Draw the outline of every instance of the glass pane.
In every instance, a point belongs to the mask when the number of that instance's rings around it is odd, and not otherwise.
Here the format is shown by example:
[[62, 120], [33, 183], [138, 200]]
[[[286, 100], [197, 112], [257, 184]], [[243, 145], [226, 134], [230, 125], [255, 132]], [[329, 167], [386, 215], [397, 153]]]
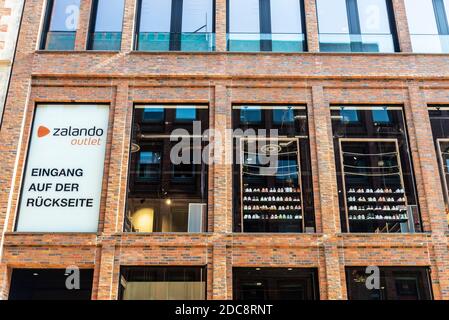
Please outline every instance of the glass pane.
[[241, 123], [260, 123], [262, 119], [262, 114], [260, 108], [255, 107], [251, 108], [247, 107], [241, 110], [240, 119]]
[[294, 121], [294, 114], [293, 109], [274, 109], [273, 112], [273, 121], [275, 124], [279, 124], [286, 123], [290, 122], [290, 123]]
[[164, 119], [164, 109], [162, 108], [145, 108], [143, 114], [143, 121], [148, 122], [162, 122]]
[[78, 25], [79, 13], [79, 6], [80, 0], [55, 0], [54, 2], [49, 30], [50, 31], [76, 31]]
[[360, 24], [362, 34], [390, 34], [390, 30], [388, 13], [385, 0], [358, 0], [358, 8]]
[[388, 123], [390, 122], [390, 118], [389, 114], [387, 110], [373, 110], [372, 113], [373, 117], [373, 121], [376, 122]]
[[413, 48], [413, 52], [420, 53], [449, 53], [449, 35], [425, 35], [419, 34], [421, 35], [411, 35], [412, 46]]
[[95, 25], [95, 32], [121, 32], [122, 30], [123, 15], [124, 9], [124, 0], [98, 0], [98, 4]]
[[445, 9], [446, 17], [448, 20], [449, 23], [449, 0], [444, 0], [444, 5]]
[[196, 109], [184, 108], [177, 108], [176, 111], [176, 120], [195, 120], [196, 118]]
[[229, 0], [229, 20], [229, 29], [230, 33], [259, 33], [260, 31], [259, 4], [259, 0]]
[[184, 0], [183, 3], [182, 26], [182, 32], [213, 32], [213, 0]]
[[331, 34], [338, 33], [349, 33], [348, 20], [345, 0], [317, 0], [317, 7], [319, 30], [320, 33], [327, 33]]
[[271, 26], [273, 34], [280, 33], [290, 34], [293, 33], [302, 33], [301, 16], [301, 9], [300, 0], [271, 0], [270, 6], [271, 12]]
[[141, 14], [140, 25], [140, 32], [170, 32], [170, 31], [172, 0], [142, 0]]
[[438, 34], [438, 32], [434, 10], [432, 0], [405, 0], [406, 11], [410, 32], [412, 34]]
[[346, 123], [353, 122], [358, 122], [359, 120], [358, 114], [357, 110], [349, 110], [345, 109], [341, 111], [341, 116], [342, 122]]

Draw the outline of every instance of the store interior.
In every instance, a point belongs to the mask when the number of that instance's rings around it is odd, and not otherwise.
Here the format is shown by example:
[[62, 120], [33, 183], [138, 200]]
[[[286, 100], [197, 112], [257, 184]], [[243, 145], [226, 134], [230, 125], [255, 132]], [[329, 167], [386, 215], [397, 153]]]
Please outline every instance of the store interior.
[[239, 196], [234, 198], [234, 228], [236, 232], [265, 232], [284, 233], [315, 232], [311, 167], [306, 107], [300, 106], [255, 106], [233, 106], [234, 146], [233, 192]]
[[[346, 273], [347, 287], [349, 300], [432, 300], [433, 296], [430, 280], [430, 269], [427, 267], [382, 267], [378, 269], [374, 268], [358, 267], [346, 267]], [[374, 277], [379, 276], [378, 282]]]
[[420, 232], [422, 227], [416, 193], [416, 186], [402, 107], [390, 106], [335, 106], [331, 108], [337, 178], [342, 228], [343, 232], [368, 233], [397, 233]]
[[[208, 128], [208, 106], [178, 105], [136, 105], [134, 111], [128, 191], [127, 211], [124, 228], [125, 232], [205, 232], [207, 224], [207, 203], [208, 167], [206, 162], [201, 160], [202, 152], [207, 142], [202, 139], [202, 132]], [[173, 161], [174, 156], [177, 160]]]
[[121, 269], [119, 299], [122, 300], [205, 300], [206, 294], [206, 267], [122, 267]]

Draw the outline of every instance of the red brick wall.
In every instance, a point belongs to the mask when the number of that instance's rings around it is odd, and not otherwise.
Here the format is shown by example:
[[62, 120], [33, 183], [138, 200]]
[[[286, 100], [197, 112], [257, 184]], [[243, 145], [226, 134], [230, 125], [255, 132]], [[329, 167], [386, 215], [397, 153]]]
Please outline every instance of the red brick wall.
[[[207, 298], [212, 299], [232, 299], [232, 266], [253, 266], [318, 267], [321, 299], [347, 299], [344, 267], [365, 265], [394, 266], [419, 265], [432, 267], [432, 285], [436, 299], [449, 299], [449, 271], [448, 234], [444, 203], [427, 110], [427, 103], [449, 104], [449, 66], [446, 55], [418, 55], [410, 53], [384, 54], [319, 54], [314, 0], [306, 0], [307, 31], [311, 53], [286, 54], [266, 53], [226, 53], [225, 0], [217, 0], [217, 53], [147, 53], [131, 52], [133, 28], [134, 0], [127, 0], [121, 53], [85, 52], [85, 48], [90, 1], [82, 0], [81, 21], [75, 52], [36, 52], [41, 15], [44, 0], [28, 0], [18, 46], [17, 58], [0, 136], [0, 227], [3, 245], [0, 266], [0, 296], [7, 297], [10, 269], [36, 267], [55, 268], [74, 264], [95, 269], [93, 299], [117, 299], [120, 265], [206, 265], [208, 269]], [[210, 168], [209, 191], [209, 233], [199, 235], [177, 234], [122, 234], [126, 191], [132, 106], [136, 103], [210, 103], [210, 126], [221, 132], [231, 127], [231, 107], [233, 103], [295, 103], [308, 105], [317, 234], [234, 234], [232, 229], [232, 166], [217, 163]], [[111, 114], [99, 230], [97, 234], [18, 234], [13, 231], [33, 111], [37, 102], [71, 102], [110, 103]], [[340, 219], [329, 105], [335, 103], [399, 104], [404, 105], [425, 234], [341, 234]], [[404, 16], [402, 0], [394, 0], [401, 48], [410, 52], [410, 42]], [[227, 157], [232, 151], [228, 149], [220, 156]]]

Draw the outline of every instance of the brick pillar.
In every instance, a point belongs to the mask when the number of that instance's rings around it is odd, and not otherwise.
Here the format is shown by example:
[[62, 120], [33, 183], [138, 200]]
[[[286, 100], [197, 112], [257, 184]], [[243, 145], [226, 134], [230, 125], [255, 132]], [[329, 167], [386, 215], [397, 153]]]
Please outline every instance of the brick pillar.
[[227, 95], [227, 89], [225, 85], [217, 85], [215, 89], [215, 94], [214, 117], [213, 125], [216, 135], [215, 139], [221, 139], [221, 144], [222, 150], [214, 150], [213, 155], [217, 163], [213, 163], [213, 188], [210, 190], [213, 194], [213, 206], [208, 206], [213, 208], [213, 233], [231, 233], [233, 229], [232, 222], [232, 165], [225, 162], [231, 158], [233, 151], [232, 146], [232, 137], [226, 137], [226, 128], [230, 127], [231, 117], [230, 106]]
[[212, 265], [213, 271], [213, 277], [212, 281], [213, 283], [212, 300], [225, 300], [230, 298], [227, 294], [227, 270], [227, 248], [225, 244], [215, 244], [213, 247]]
[[227, 43], [226, 36], [227, 24], [226, 17], [227, 0], [216, 0], [216, 31], [215, 29], [216, 35], [216, 51], [225, 52], [227, 49]]
[[413, 127], [416, 133], [416, 141], [419, 159], [419, 163], [415, 163], [415, 170], [420, 170], [421, 175], [423, 182], [423, 188], [424, 194], [422, 198], [426, 203], [426, 207], [428, 210], [430, 225], [432, 233], [444, 234], [447, 230], [447, 223], [445, 211], [445, 206], [442, 188], [440, 179], [439, 170], [430, 121], [427, 105], [423, 93], [420, 89], [418, 84], [411, 84], [408, 88], [412, 119], [407, 120], [412, 122], [411, 126]]
[[343, 299], [343, 289], [342, 280], [339, 267], [339, 254], [336, 235], [341, 230], [340, 226], [339, 207], [337, 192], [337, 186], [333, 142], [332, 128], [330, 114], [330, 107], [325, 99], [323, 87], [319, 86], [312, 86], [313, 114], [313, 123], [311, 123], [315, 131], [315, 138], [311, 143], [313, 152], [316, 152], [316, 156], [318, 163], [318, 182], [321, 213], [322, 228], [324, 235], [323, 240], [325, 260], [325, 266], [326, 274], [325, 283], [320, 283], [320, 286], [327, 286], [328, 300]]
[[399, 46], [401, 52], [412, 52], [412, 46], [406, 13], [404, 0], [394, 0], [392, 1], [395, 19], [398, 38]]
[[213, 194], [212, 200], [213, 204], [208, 207], [214, 209], [209, 212], [213, 215], [213, 223], [214, 241], [212, 256], [212, 299], [219, 300], [228, 298], [227, 281], [227, 273], [228, 269], [227, 260], [227, 248], [225, 243], [223, 243], [225, 234], [232, 233], [233, 228], [232, 221], [232, 165], [227, 163], [227, 159], [232, 158], [233, 151], [232, 146], [232, 137], [226, 137], [226, 129], [231, 125], [231, 108], [228, 97], [226, 85], [218, 84], [215, 88], [214, 103], [212, 111], [213, 127], [215, 131], [215, 137], [214, 142], [220, 140], [221, 150], [218, 149], [214, 150], [213, 155], [216, 162], [212, 165], [213, 169], [213, 186], [210, 190]]
[[86, 50], [87, 46], [87, 42], [89, 29], [90, 18], [91, 12], [92, 0], [81, 0], [80, 5], [79, 19], [78, 23], [76, 36], [75, 41], [75, 51], [81, 51]]
[[129, 52], [133, 50], [134, 46], [134, 35], [135, 27], [134, 29], [135, 12], [135, 8], [136, 0], [125, 0], [125, 4], [123, 20], [122, 40], [121, 47], [121, 52]]
[[116, 95], [114, 104], [110, 109], [110, 114], [114, 113], [112, 129], [112, 141], [120, 141], [125, 143], [112, 143], [110, 153], [110, 162], [108, 170], [109, 176], [107, 180], [107, 191], [103, 232], [107, 234], [123, 231], [124, 215], [123, 217], [124, 207], [123, 202], [126, 192], [126, 178], [122, 179], [120, 177], [127, 177], [127, 173], [128, 153], [129, 143], [123, 141], [129, 141], [126, 131], [128, 114], [132, 112], [132, 108], [128, 104], [128, 84], [121, 82], [117, 87]]
[[0, 264], [0, 300], [6, 300], [8, 299], [9, 285], [10, 281], [9, 280], [9, 276], [8, 269], [6, 264]]
[[318, 23], [316, 7], [316, 0], [304, 0], [304, 4], [306, 29], [305, 31], [307, 39], [308, 49], [309, 52], [319, 52], [319, 50]]
[[439, 280], [441, 299], [449, 300], [449, 259], [448, 240], [446, 234], [448, 230], [443, 193], [440, 178], [436, 152], [429, 117], [427, 103], [424, 96], [417, 83], [411, 83], [408, 88], [413, 125], [416, 133], [416, 141], [419, 158], [419, 164], [415, 164], [415, 170], [420, 170], [423, 183], [424, 197], [428, 212], [431, 231], [431, 244], [436, 266], [432, 271], [432, 276]]
[[104, 239], [102, 245], [101, 249], [101, 253], [100, 264], [94, 267], [99, 268], [97, 300], [115, 300], [117, 297], [117, 293], [118, 287], [113, 284], [117, 282], [114, 281], [115, 265], [115, 256], [116, 252], [115, 247], [115, 243], [114, 239]]

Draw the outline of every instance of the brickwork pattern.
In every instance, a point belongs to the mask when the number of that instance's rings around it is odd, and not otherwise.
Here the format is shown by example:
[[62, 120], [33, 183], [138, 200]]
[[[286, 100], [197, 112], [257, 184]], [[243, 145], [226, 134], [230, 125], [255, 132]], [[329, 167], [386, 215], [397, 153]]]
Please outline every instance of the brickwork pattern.
[[[427, 104], [449, 104], [449, 67], [447, 55], [418, 55], [412, 53], [405, 15], [403, 0], [393, 0], [401, 54], [353, 54], [319, 53], [316, 7], [314, 0], [305, 0], [309, 53], [226, 53], [226, 0], [217, 0], [217, 53], [146, 53], [132, 52], [135, 0], [125, 0], [122, 52], [89, 52], [85, 49], [91, 0], [82, 0], [80, 23], [74, 52], [36, 52], [44, 4], [44, 0], [27, 0], [3, 125], [0, 132], [0, 298], [7, 298], [12, 268], [56, 268], [71, 265], [95, 269], [92, 299], [117, 299], [120, 266], [145, 265], [207, 265], [207, 299], [232, 299], [232, 267], [318, 267], [320, 299], [347, 299], [344, 266], [431, 266], [434, 298], [449, 300], [449, 240], [443, 195], [438, 176], [438, 166], [427, 111]], [[209, 177], [208, 234], [131, 234], [122, 232], [126, 197], [129, 147], [133, 103], [173, 103], [208, 103], [210, 107], [210, 125], [219, 132], [231, 127], [231, 108], [233, 103], [255, 103], [304, 104], [308, 106], [314, 196], [317, 234], [252, 234], [232, 233], [232, 166], [224, 164], [211, 164]], [[48, 234], [14, 233], [14, 227], [33, 114], [36, 104], [42, 102], [61, 102], [108, 103], [111, 107], [107, 153], [98, 234]], [[329, 106], [336, 103], [353, 104], [395, 104], [404, 106], [422, 216], [424, 232], [413, 234], [341, 234], [332, 131]], [[229, 149], [220, 156], [228, 157]]]

